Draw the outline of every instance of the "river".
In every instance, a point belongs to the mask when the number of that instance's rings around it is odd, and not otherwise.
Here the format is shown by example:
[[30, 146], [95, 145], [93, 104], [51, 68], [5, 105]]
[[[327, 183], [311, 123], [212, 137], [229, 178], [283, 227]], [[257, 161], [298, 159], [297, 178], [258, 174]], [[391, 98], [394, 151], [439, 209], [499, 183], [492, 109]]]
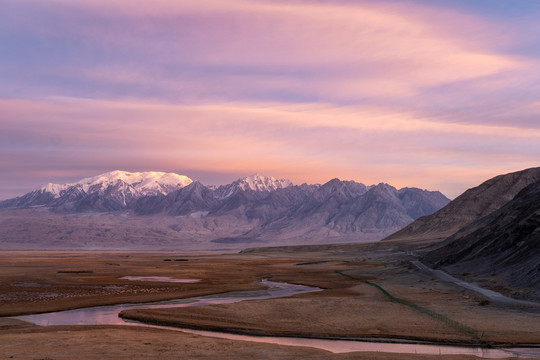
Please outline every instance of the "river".
[[455, 354], [474, 355], [485, 358], [527, 357], [540, 359], [540, 348], [524, 348], [490, 349], [475, 347], [428, 345], [424, 344], [402, 343], [398, 340], [378, 341], [330, 340], [289, 337], [255, 336], [241, 335], [218, 332], [204, 331], [150, 325], [137, 322], [125, 321], [118, 316], [121, 311], [133, 309], [147, 309], [196, 306], [231, 303], [245, 300], [262, 299], [285, 297], [308, 292], [321, 291], [317, 288], [287, 283], [262, 280], [261, 284], [267, 286], [267, 290], [241, 291], [183, 299], [146, 303], [133, 303], [94, 307], [13, 317], [15, 318], [42, 326], [65, 325], [116, 325], [152, 327], [192, 333], [204, 336], [223, 338], [235, 340], [260, 342], [284, 345], [312, 347], [338, 353], [361, 351], [396, 353], [423, 354]]

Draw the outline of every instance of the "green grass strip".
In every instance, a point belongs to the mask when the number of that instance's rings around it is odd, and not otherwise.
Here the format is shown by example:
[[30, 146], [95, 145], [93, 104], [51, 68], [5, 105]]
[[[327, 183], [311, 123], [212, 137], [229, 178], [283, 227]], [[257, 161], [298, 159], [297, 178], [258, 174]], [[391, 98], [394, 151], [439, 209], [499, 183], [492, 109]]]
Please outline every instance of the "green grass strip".
[[474, 339], [479, 339], [478, 331], [474, 329], [456, 321], [436, 312], [426, 308], [418, 305], [410, 301], [396, 297], [391, 294], [386, 290], [379, 285], [375, 283], [369, 281], [356, 278], [350, 275], [344, 273], [340, 271], [336, 271], [336, 273], [354, 280], [361, 281], [365, 283], [378, 289], [392, 301], [406, 306], [412, 309], [427, 315], [448, 325], [451, 326], [468, 335], [473, 336]]

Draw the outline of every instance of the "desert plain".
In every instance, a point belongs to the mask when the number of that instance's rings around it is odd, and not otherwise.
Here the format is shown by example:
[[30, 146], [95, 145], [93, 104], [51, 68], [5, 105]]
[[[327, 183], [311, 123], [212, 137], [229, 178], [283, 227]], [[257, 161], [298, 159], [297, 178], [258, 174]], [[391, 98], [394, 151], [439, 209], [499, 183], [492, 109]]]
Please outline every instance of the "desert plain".
[[[473, 346], [490, 348], [540, 345], [540, 313], [538, 309], [491, 302], [475, 292], [438, 279], [412, 265], [417, 256], [403, 243], [386, 241], [366, 244], [331, 245], [254, 249], [238, 253], [124, 252], [70, 251], [4, 251], [0, 253], [0, 358], [27, 359], [115, 358], [120, 359], [162, 358], [181, 359], [201, 358], [260, 359], [463, 359], [478, 358], [471, 355], [427, 355], [378, 352], [355, 352], [335, 353], [320, 349], [215, 338], [167, 329], [138, 326], [86, 325], [39, 326], [15, 319], [14, 316], [105, 305], [158, 301], [265, 288], [256, 281], [264, 279], [318, 287], [320, 291], [299, 294], [289, 297], [193, 307], [127, 310], [120, 314], [124, 318], [157, 325], [243, 334], [330, 339], [367, 340]], [[180, 279], [201, 279], [194, 283], [126, 280], [124, 276], [159, 276]]]

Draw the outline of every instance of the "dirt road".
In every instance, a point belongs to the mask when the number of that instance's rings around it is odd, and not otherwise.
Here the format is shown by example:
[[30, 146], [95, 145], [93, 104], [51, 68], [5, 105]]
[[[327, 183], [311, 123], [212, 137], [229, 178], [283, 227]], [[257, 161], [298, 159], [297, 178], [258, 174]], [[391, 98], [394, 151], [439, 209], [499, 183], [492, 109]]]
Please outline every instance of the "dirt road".
[[446, 282], [454, 283], [459, 286], [475, 292], [485, 297], [494, 303], [504, 305], [516, 306], [521, 308], [526, 307], [540, 309], [540, 304], [538, 303], [510, 298], [491, 290], [483, 288], [465, 281], [456, 278], [448, 274], [441, 270], [432, 269], [421, 262], [417, 260], [410, 262], [420, 270]]

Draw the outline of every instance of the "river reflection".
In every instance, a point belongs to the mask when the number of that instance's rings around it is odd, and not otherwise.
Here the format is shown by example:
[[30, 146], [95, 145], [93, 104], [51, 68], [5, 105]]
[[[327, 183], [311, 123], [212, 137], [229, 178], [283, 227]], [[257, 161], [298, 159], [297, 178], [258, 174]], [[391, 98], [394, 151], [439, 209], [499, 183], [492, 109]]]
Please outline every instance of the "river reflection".
[[268, 287], [268, 289], [244, 291], [239, 291], [184, 299], [170, 300], [157, 302], [125, 304], [84, 308], [71, 310], [38, 314], [19, 316], [15, 318], [42, 326], [63, 325], [126, 325], [125, 321], [117, 316], [121, 311], [135, 309], [149, 309], [179, 307], [196, 306], [231, 303], [253, 299], [266, 299], [290, 296], [301, 293], [320, 291], [321, 289], [307, 286], [262, 280], [258, 283]]
[[443, 355], [459, 354], [464, 355], [471, 355], [486, 358], [502, 358], [515, 357], [540, 358], [540, 348], [489, 349], [468, 347], [415, 344], [403, 344], [368, 341], [334, 340], [326, 340], [302, 338], [238, 335], [234, 334], [150, 325], [132, 321], [125, 321], [117, 316], [121, 311], [133, 309], [148, 309], [196, 306], [231, 303], [253, 299], [266, 299], [290, 296], [296, 294], [317, 291], [322, 289], [299, 285], [263, 280], [259, 283], [269, 287], [265, 290], [242, 291], [190, 298], [149, 303], [124, 304], [108, 306], [103, 306], [40, 314], [20, 316], [14, 318], [43, 326], [58, 325], [114, 325], [141, 326], [186, 332], [204, 336], [236, 340], [269, 343], [282, 345], [310, 347], [322, 349], [335, 353], [359, 352], [376, 352]]
[[410, 344], [390, 343], [367, 341], [331, 340], [285, 337], [255, 336], [241, 335], [207, 331], [203, 331], [186, 329], [180, 329], [180, 331], [187, 332], [203, 336], [222, 338], [231, 340], [252, 341], [282, 345], [312, 347], [326, 350], [335, 353], [360, 352], [383, 352], [390, 353], [450, 355], [472, 355], [485, 358], [507, 358], [513, 356], [521, 357], [526, 356], [530, 358], [540, 358], [540, 349], [531, 349], [527, 348], [517, 349], [490, 349], [474, 347], [446, 346], [418, 344]]

